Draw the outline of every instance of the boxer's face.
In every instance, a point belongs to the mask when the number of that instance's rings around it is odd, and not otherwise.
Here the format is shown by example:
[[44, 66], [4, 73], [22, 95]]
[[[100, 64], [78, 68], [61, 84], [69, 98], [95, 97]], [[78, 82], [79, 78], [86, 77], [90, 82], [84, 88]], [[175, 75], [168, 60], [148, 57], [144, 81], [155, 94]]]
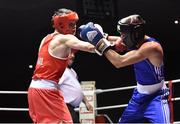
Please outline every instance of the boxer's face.
[[59, 29], [60, 29], [60, 33], [65, 34], [71, 34], [75, 35], [76, 31], [76, 21], [67, 21], [66, 23], [60, 24]]

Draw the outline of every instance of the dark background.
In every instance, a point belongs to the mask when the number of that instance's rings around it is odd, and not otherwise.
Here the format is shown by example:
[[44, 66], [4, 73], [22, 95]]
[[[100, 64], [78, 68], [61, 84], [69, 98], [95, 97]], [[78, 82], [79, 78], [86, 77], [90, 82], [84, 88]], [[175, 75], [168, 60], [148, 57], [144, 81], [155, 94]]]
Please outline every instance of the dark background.
[[[150, 36], [154, 37], [161, 42], [164, 50], [165, 58], [164, 56], [165, 68], [165, 77], [167, 81], [172, 80], [179, 79], [180, 77], [179, 69], [180, 57], [179, 58], [180, 46], [179, 36], [180, 30], [180, 25], [173, 22], [176, 20], [180, 21], [180, 1], [178, 0], [125, 0], [32, 0], [28, 1], [24, 0], [0, 0], [0, 36], [1, 46], [0, 50], [1, 56], [1, 75], [0, 90], [27, 91], [29, 85], [36, 61], [38, 48], [41, 40], [48, 33], [54, 32], [51, 26], [51, 18], [55, 10], [59, 8], [68, 8], [76, 11], [79, 15], [80, 19], [78, 23], [78, 26], [87, 22], [92, 21], [101, 25], [105, 29], [103, 30], [111, 35], [118, 35], [116, 28], [117, 21], [122, 18], [131, 14], [139, 14], [143, 16], [146, 21], [147, 33]], [[96, 81], [96, 89], [105, 89], [136, 85], [131, 65], [117, 70], [105, 57], [79, 51], [77, 54], [74, 65], [73, 65], [79, 76], [79, 81]], [[126, 104], [131, 96], [132, 90], [125, 91], [119, 91], [100, 94], [97, 95], [97, 99], [98, 107], [115, 105]], [[0, 107], [19, 108], [28, 108], [27, 100], [27, 96], [25, 95], [0, 94]], [[31, 122], [28, 112], [8, 111], [0, 111], [0, 122]], [[121, 115], [124, 108], [117, 108], [119, 109], [102, 110], [97, 112], [100, 114], [107, 114], [113, 122], [116, 122]], [[176, 101], [174, 105], [175, 120], [179, 121], [178, 113], [180, 109], [180, 102]], [[179, 93], [178, 89], [179, 89], [178, 83], [174, 85], [174, 96], [178, 97]], [[33, 68], [29, 68], [29, 65], [33, 65]]]

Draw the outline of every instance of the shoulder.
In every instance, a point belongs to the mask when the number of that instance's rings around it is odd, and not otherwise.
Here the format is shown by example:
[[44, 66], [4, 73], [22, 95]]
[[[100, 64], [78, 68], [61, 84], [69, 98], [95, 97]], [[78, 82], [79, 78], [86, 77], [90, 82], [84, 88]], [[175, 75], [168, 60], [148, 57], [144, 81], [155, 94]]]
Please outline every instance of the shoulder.
[[71, 34], [65, 34], [67, 35], [61, 34], [59, 34], [55, 36], [54, 39], [58, 40], [62, 40], [66, 41], [67, 40], [76, 39], [76, 36], [75, 36]]
[[139, 49], [140, 52], [145, 56], [150, 56], [156, 54], [163, 54], [163, 50], [161, 46], [158, 42], [153, 41], [151, 42], [146, 42], [141, 45]]
[[71, 43], [72, 44], [71, 42], [76, 40], [77, 38], [73, 35], [69, 34], [65, 35], [61, 34], [59, 34], [55, 36], [54, 37], [51, 42], [51, 44], [60, 45], [64, 44], [68, 44]]
[[144, 56], [150, 60], [152, 64], [158, 66], [162, 64], [163, 54], [163, 50], [161, 46], [158, 42], [154, 42], [154, 41], [152, 42], [147, 42], [141, 45], [143, 46], [140, 47], [140, 51], [142, 54]]
[[151, 42], [147, 42], [143, 43], [140, 47], [140, 49], [154, 50], [158, 50], [162, 49], [161, 45], [157, 42], [153, 41]]

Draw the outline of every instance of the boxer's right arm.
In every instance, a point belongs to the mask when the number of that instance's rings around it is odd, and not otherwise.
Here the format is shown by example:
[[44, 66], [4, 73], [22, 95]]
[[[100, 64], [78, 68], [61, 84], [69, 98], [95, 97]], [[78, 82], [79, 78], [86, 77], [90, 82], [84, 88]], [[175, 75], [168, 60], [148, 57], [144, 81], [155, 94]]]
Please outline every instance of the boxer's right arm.
[[95, 46], [96, 48], [95, 50], [98, 55], [102, 55], [110, 46], [111, 48], [111, 43], [104, 38], [103, 34], [101, 29], [99, 29], [91, 22], [92, 23], [88, 23], [85, 25], [80, 26], [79, 32], [80, 30], [79, 34], [82, 39], [89, 42]]

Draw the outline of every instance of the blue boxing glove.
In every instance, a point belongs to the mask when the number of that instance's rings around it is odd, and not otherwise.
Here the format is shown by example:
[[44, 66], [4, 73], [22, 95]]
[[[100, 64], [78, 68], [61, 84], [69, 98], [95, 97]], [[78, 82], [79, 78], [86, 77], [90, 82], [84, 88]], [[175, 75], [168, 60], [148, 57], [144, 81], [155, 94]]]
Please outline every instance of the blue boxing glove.
[[110, 42], [105, 39], [103, 34], [102, 31], [95, 26], [94, 23], [90, 22], [85, 25], [80, 26], [78, 30], [79, 30], [79, 34], [82, 39], [89, 42], [95, 46], [96, 48], [95, 50], [98, 55], [102, 55], [105, 51], [106, 50], [111, 46]]
[[103, 34], [103, 37], [107, 39], [108, 37], [108, 33], [104, 33], [103, 28], [102, 29], [101, 25], [97, 24], [94, 24], [95, 27], [99, 29], [98, 30]]
[[93, 22], [90, 22], [85, 25], [80, 26], [78, 30], [79, 30], [80, 39], [81, 38], [84, 40], [89, 42], [95, 46], [97, 45], [95, 44], [97, 44], [99, 40], [103, 38], [103, 36], [101, 32], [102, 31], [97, 30], [99, 29], [95, 27]]

